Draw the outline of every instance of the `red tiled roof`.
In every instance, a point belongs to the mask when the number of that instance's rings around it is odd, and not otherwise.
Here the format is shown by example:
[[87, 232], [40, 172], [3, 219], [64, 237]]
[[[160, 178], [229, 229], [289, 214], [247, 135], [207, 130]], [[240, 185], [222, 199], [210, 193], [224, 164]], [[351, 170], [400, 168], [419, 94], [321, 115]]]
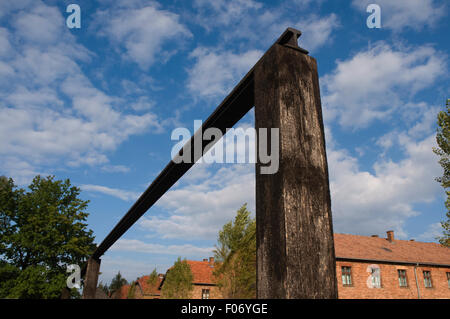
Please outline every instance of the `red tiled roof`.
[[130, 285], [124, 285], [117, 291], [113, 294], [112, 298], [117, 299], [127, 299], [130, 288]]
[[379, 261], [384, 261], [397, 262], [446, 265], [450, 265], [450, 248], [445, 247], [436, 243], [430, 243], [396, 239], [390, 242], [385, 238], [363, 236], [344, 234], [334, 234], [334, 241], [336, 258], [347, 259], [357, 259]]
[[213, 274], [214, 268], [210, 266], [215, 264], [210, 264], [209, 261], [196, 261], [186, 260], [189, 265], [194, 278], [193, 283], [194, 284], [215, 284], [215, 280]]
[[150, 295], [159, 296], [161, 292], [158, 288], [162, 280], [161, 276], [158, 276], [157, 279], [156, 283], [152, 285], [148, 282], [150, 277], [148, 274], [147, 276], [143, 276], [138, 279], [137, 282], [141, 289], [143, 294]]

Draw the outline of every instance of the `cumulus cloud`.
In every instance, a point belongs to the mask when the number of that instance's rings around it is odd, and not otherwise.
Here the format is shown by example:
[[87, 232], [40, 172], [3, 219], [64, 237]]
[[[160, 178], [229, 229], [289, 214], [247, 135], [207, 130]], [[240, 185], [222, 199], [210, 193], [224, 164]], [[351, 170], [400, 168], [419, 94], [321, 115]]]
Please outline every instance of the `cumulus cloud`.
[[126, 166], [122, 165], [108, 165], [110, 164], [101, 167], [101, 169], [102, 171], [114, 173], [126, 173], [130, 171], [130, 168]]
[[125, 201], [134, 201], [138, 199], [141, 194], [137, 192], [135, 192], [114, 188], [112, 188], [100, 185], [85, 184], [80, 186], [81, 189], [88, 192], [92, 192], [105, 194], [111, 196], [116, 197]]
[[10, 35], [8, 30], [4, 28], [0, 28], [0, 57], [5, 56], [11, 53], [12, 49], [11, 42], [10, 44], [9, 37]]
[[227, 51], [221, 52], [210, 48], [198, 47], [189, 55], [194, 61], [194, 65], [188, 71], [188, 78], [187, 87], [193, 94], [205, 98], [225, 97], [228, 93], [250, 69], [256, 62], [262, 56], [263, 52], [258, 50], [251, 50], [240, 54]]
[[381, 158], [374, 163], [371, 171], [361, 169], [357, 158], [351, 156], [343, 149], [327, 149], [329, 164], [333, 219], [336, 232], [355, 233], [366, 235], [381, 233], [392, 228], [404, 239], [407, 235], [404, 224], [407, 219], [421, 213], [413, 208], [415, 203], [428, 203], [434, 200], [439, 193], [440, 188], [433, 178], [439, 175], [441, 170], [432, 151], [435, 141], [434, 135], [418, 140], [411, 139], [406, 133], [400, 133], [392, 143], [404, 152], [404, 158], [398, 161]]
[[[310, 5], [312, 1], [306, 0], [295, 1], [294, 5], [272, 6], [255, 1], [245, 1], [241, 0], [225, 1], [211, 1], [197, 0], [194, 5], [197, 10], [197, 22], [209, 31], [217, 27], [222, 40], [228, 41], [243, 40], [258, 46], [266, 46], [272, 44], [287, 27], [294, 27], [300, 29], [303, 33], [301, 40], [301, 46], [312, 52], [332, 41], [332, 32], [339, 27], [339, 20], [334, 13], [324, 16], [320, 16], [303, 11]], [[300, 11], [304, 17], [300, 21], [298, 18]], [[315, 4], [322, 1], [314, 1]], [[259, 31], [264, 29], [264, 33]]]
[[311, 15], [306, 19], [293, 24], [295, 28], [301, 30], [302, 34], [299, 40], [300, 46], [312, 52], [323, 46], [332, 42], [333, 39], [332, 32], [340, 26], [338, 17], [333, 13], [327, 16], [321, 17], [315, 15]]
[[53, 7], [41, 5], [31, 5], [25, 10], [19, 11], [15, 16], [13, 20], [13, 26], [16, 31], [16, 35], [22, 39], [34, 43], [48, 45], [53, 44], [58, 41], [66, 30], [64, 29], [65, 20], [57, 7]]
[[[13, 6], [8, 7], [11, 30], [0, 29], [0, 54], [0, 144], [0, 168], [11, 176], [24, 180], [26, 171], [30, 175], [39, 172], [47, 172], [46, 167], [90, 165], [108, 165], [109, 160], [106, 153], [114, 150], [131, 135], [142, 133], [151, 128], [159, 132], [162, 126], [156, 115], [147, 109], [139, 114], [123, 111], [123, 99], [106, 93], [95, 87], [80, 67], [81, 63], [90, 63], [93, 54], [78, 42], [64, 25], [64, 20], [60, 10], [36, 0], [30, 7], [19, 1]], [[43, 23], [36, 29], [36, 24]], [[132, 103], [133, 98], [127, 100]]]
[[11, 12], [25, 8], [32, 4], [36, 3], [38, 1], [32, 0], [17, 0], [15, 1], [0, 1], [0, 19], [4, 16], [9, 15]]
[[140, 256], [133, 256], [133, 258], [120, 256], [115, 253], [112, 257], [108, 252], [107, 255], [103, 256], [101, 260], [101, 271], [99, 275], [99, 282], [109, 284], [116, 274], [120, 271], [121, 275], [129, 282], [141, 276], [148, 275], [156, 268], [158, 273], [165, 273], [168, 268], [173, 265], [173, 255], [171, 260], [159, 258], [152, 254], [151, 260], [149, 260]]
[[132, 239], [120, 239], [109, 249], [112, 251], [119, 251], [136, 252], [150, 254], [167, 254], [179, 256], [199, 257], [212, 255], [213, 247], [198, 247], [190, 244], [178, 245], [166, 245], [158, 244], [146, 243], [140, 240]]
[[27, 161], [19, 157], [15, 156], [0, 156], [2, 162], [0, 167], [3, 172], [7, 172], [9, 177], [14, 177], [14, 182], [18, 185], [24, 185], [29, 183], [34, 176], [39, 175], [45, 176], [50, 175], [45, 171], [40, 170], [32, 165]]
[[443, 235], [443, 230], [442, 226], [440, 222], [436, 223], [433, 223], [429, 225], [426, 229], [426, 231], [421, 234], [418, 235], [416, 239], [422, 241], [435, 242], [437, 237], [442, 237]]
[[336, 118], [342, 126], [355, 128], [366, 127], [373, 121], [377, 119], [385, 119], [402, 105], [406, 103], [402, 100], [409, 101], [418, 91], [427, 87], [434, 83], [446, 68], [446, 59], [444, 55], [431, 47], [424, 46], [419, 48], [409, 49], [394, 48], [384, 43], [378, 43], [369, 50], [359, 52], [349, 59], [337, 62], [337, 66], [333, 72], [322, 77], [321, 80], [325, 120], [330, 121]]
[[[398, 0], [394, 1], [388, 0], [379, 0], [375, 2], [381, 7], [381, 20], [382, 28], [389, 28], [395, 31], [400, 31], [407, 28], [411, 28], [416, 30], [420, 30], [426, 26], [434, 26], [439, 20], [445, 16], [446, 8], [446, 4], [438, 4], [438, 1], [432, 0]], [[371, 0], [353, 0], [352, 4], [357, 8], [366, 12], [367, 6], [374, 2]]]
[[[362, 235], [379, 234], [383, 233], [388, 229], [394, 229], [400, 238], [405, 238], [409, 235], [404, 227], [406, 220], [422, 213], [415, 209], [415, 204], [433, 202], [441, 190], [434, 177], [439, 176], [441, 169], [432, 151], [435, 141], [434, 135], [410, 135], [409, 130], [392, 133], [390, 145], [403, 153], [403, 157], [397, 161], [380, 156], [369, 169], [362, 169], [359, 159], [350, 155], [347, 150], [338, 148], [332, 141], [331, 134], [328, 127], [327, 144], [334, 231], [345, 233], [357, 233]], [[232, 219], [237, 209], [244, 203], [248, 203], [250, 210], [254, 212], [255, 199], [254, 194], [255, 181], [254, 168], [249, 165], [241, 165], [225, 166], [214, 172], [213, 167], [198, 163], [195, 167], [198, 171], [192, 175], [199, 177], [181, 181], [180, 185], [163, 196], [157, 205], [169, 213], [143, 217], [139, 223], [140, 227], [154, 236], [165, 239], [181, 238], [202, 239], [216, 238], [218, 230], [228, 221]], [[425, 119], [417, 122], [416, 126], [424, 125]]]
[[212, 170], [211, 177], [201, 182], [188, 180], [186, 184], [169, 191], [157, 202], [157, 206], [164, 209], [168, 213], [155, 216], [144, 216], [139, 223], [141, 228], [156, 234], [161, 238], [215, 239], [221, 227], [235, 216], [236, 212], [244, 203], [248, 203], [248, 209], [254, 213], [255, 187], [254, 165], [249, 164], [231, 165], [223, 165], [216, 171]]
[[206, 28], [209, 29], [211, 24], [225, 26], [238, 22], [247, 17], [249, 13], [261, 8], [263, 5], [257, 1], [249, 0], [218, 0], [214, 1], [202, 0], [195, 0], [194, 5], [199, 11], [197, 18], [200, 23]]
[[[105, 35], [120, 51], [124, 51], [124, 56], [129, 59], [137, 63], [142, 69], [146, 70], [158, 60], [163, 61], [167, 60], [172, 54], [176, 52], [177, 46], [183, 39], [192, 37], [191, 32], [181, 23], [178, 15], [167, 10], [160, 9], [159, 5], [154, 2], [147, 3], [137, 6], [112, 6], [111, 8], [97, 12], [98, 26], [100, 29], [100, 34]], [[172, 40], [176, 37], [177, 41]]]

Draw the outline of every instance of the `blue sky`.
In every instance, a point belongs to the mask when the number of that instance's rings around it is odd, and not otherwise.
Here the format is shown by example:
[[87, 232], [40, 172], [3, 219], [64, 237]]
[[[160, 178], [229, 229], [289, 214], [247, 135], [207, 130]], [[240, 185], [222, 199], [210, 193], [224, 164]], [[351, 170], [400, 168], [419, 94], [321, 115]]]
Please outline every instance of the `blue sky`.
[[[435, 146], [436, 116], [449, 96], [448, 57], [448, 7], [443, 0], [313, 1], [308, 0], [274, 1], [240, 0], [150, 1], [0, 0], [0, 174], [12, 177], [23, 187], [37, 174], [68, 178], [82, 189], [82, 199], [90, 199], [88, 223], [99, 243], [169, 161], [172, 147], [177, 143], [170, 138], [173, 129], [184, 126], [193, 131], [194, 119], [204, 120], [281, 33], [289, 26], [303, 31], [299, 43], [318, 61], [331, 187], [334, 231], [342, 233], [385, 236], [385, 230], [394, 229], [397, 238], [431, 241], [441, 232], [439, 223], [445, 216], [444, 193], [434, 178], [443, 174], [431, 147]], [[101, 281], [108, 282], [119, 269], [129, 281], [154, 269], [164, 272], [179, 256], [198, 260], [211, 256], [218, 231], [245, 202], [254, 213], [254, 164], [201, 164], [194, 167], [103, 256]], [[366, 7], [370, 2], [381, 6], [381, 29], [368, 29]], [[81, 7], [81, 29], [68, 29], [66, 8], [72, 2]], [[244, 127], [253, 126], [254, 116], [252, 110], [237, 125]]]

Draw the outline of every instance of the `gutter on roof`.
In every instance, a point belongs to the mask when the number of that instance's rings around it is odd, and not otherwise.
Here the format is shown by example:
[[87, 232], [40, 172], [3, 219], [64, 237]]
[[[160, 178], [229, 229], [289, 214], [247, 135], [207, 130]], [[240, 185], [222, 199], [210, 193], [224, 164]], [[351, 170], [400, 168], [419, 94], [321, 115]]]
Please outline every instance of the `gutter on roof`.
[[336, 261], [345, 261], [366, 262], [377, 262], [391, 264], [411, 265], [420, 266], [428, 266], [443, 267], [450, 268], [450, 264], [440, 264], [428, 262], [416, 262], [398, 261], [392, 260], [372, 259], [353, 258], [341, 257], [336, 257]]
[[216, 284], [214, 283], [193, 283], [193, 285], [197, 285], [198, 287], [198, 285], [207, 286], [216, 286]]

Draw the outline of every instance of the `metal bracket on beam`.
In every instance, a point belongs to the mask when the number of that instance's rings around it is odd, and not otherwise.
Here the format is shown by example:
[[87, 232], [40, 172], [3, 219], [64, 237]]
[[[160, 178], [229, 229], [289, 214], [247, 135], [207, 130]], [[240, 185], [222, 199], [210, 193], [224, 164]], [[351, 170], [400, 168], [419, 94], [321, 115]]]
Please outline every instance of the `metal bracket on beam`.
[[293, 28], [287, 28], [284, 33], [280, 36], [276, 43], [292, 48], [306, 54], [310, 52], [298, 46], [298, 38], [302, 35], [301, 31]]

